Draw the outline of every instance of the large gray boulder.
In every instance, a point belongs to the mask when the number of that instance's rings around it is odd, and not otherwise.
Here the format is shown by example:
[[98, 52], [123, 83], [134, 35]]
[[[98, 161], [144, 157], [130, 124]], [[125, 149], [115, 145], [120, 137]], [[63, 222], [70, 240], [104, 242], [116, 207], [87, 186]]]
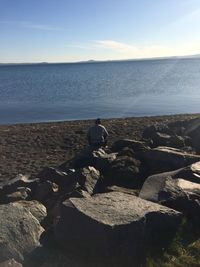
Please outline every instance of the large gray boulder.
[[196, 220], [196, 217], [199, 217], [200, 213], [200, 208], [199, 204], [200, 198], [200, 162], [190, 165], [189, 166], [175, 171], [157, 174], [148, 177], [143, 186], [140, 192], [139, 197], [151, 201], [162, 204], [182, 212]]
[[140, 173], [140, 161], [135, 159], [135, 158], [127, 156], [119, 156], [110, 164], [109, 168], [104, 174], [105, 179], [104, 180], [105, 185], [108, 186], [115, 185], [130, 188], [136, 188], [141, 187], [142, 181]]
[[169, 147], [156, 147], [158, 148], [150, 149], [147, 151], [140, 153], [139, 157], [142, 163], [143, 167], [143, 168], [149, 175], [158, 173], [170, 171], [174, 170], [187, 166], [200, 160], [200, 155], [196, 155], [185, 152], [178, 149], [173, 148]]
[[17, 261], [21, 262], [35, 249], [40, 245], [39, 239], [44, 230], [41, 226], [38, 220], [29, 210], [21, 205], [14, 203], [0, 205], [0, 262], [2, 262], [13, 258]]
[[144, 249], [148, 242], [153, 246], [159, 239], [159, 246], [163, 246], [166, 239], [165, 233], [167, 232], [167, 237], [171, 238], [175, 232], [181, 220], [181, 213], [177, 212], [173, 210], [128, 194], [117, 192], [101, 194], [86, 198], [71, 198], [63, 203], [61, 209], [61, 218], [55, 229], [55, 237], [58, 243], [66, 249], [78, 257], [83, 257], [83, 261], [87, 261], [100, 258], [106, 261], [100, 266], [140, 266], [144, 261]]

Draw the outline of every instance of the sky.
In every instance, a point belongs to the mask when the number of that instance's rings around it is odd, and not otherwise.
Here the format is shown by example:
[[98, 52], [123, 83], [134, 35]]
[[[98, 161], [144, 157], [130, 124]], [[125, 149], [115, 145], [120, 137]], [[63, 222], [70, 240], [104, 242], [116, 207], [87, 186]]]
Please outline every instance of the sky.
[[200, 54], [200, 0], [0, 0], [0, 63], [48, 62], [73, 62], [89, 60], [112, 60], [146, 58], [189, 55]]

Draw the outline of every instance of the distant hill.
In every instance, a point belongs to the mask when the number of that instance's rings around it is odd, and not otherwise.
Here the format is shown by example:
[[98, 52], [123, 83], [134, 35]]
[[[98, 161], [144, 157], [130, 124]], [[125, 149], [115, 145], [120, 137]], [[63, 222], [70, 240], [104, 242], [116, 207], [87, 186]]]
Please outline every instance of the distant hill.
[[137, 61], [154, 60], [158, 60], [175, 59], [191, 59], [200, 58], [200, 54], [194, 54], [196, 55], [180, 56], [162, 57], [145, 58], [131, 59], [107, 60], [91, 60], [74, 62], [59, 62], [51, 63], [47, 62], [29, 63], [0, 63], [0, 66], [21, 65], [33, 65], [58, 64], [65, 64], [70, 63], [68, 64], [86, 63], [90, 63], [107, 62], [118, 62], [133, 61]]

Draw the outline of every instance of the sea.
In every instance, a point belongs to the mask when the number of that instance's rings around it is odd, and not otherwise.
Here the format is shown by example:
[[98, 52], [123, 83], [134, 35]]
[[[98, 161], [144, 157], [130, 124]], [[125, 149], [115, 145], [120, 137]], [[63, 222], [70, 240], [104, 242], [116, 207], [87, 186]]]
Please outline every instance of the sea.
[[119, 118], [137, 116], [147, 116], [177, 114], [200, 113], [200, 58], [174, 58], [172, 59], [164, 59], [148, 60], [95, 62], [56, 64], [42, 64], [0, 65], [0, 124], [8, 124], [75, 120], [102, 118]]

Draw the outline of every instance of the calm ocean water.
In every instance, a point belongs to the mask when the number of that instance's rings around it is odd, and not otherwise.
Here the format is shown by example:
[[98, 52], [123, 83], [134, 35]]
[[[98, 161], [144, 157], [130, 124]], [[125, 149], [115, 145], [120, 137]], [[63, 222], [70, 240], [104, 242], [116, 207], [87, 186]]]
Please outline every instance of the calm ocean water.
[[169, 59], [167, 60], [129, 61], [123, 62], [61, 64], [0, 66], [0, 124], [64, 120], [81, 119], [92, 119], [98, 117], [104, 118], [119, 117], [189, 113], [200, 113], [200, 59]]

